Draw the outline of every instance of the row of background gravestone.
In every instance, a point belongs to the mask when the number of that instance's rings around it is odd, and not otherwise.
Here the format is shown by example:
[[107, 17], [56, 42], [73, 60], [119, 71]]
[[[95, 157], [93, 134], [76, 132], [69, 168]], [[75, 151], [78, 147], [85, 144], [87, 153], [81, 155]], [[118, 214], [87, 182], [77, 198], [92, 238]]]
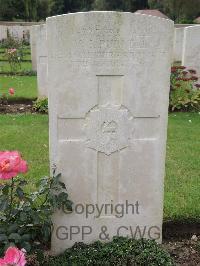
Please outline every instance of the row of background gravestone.
[[[197, 71], [197, 75], [200, 76], [200, 25], [190, 25], [180, 24], [175, 26], [174, 38], [173, 55], [172, 62], [179, 62], [186, 66], [186, 67], [195, 69]], [[44, 44], [46, 43], [46, 38], [45, 25], [40, 26], [31, 26], [31, 34], [33, 37], [31, 42], [32, 52], [32, 62], [35, 71], [37, 68], [38, 78], [38, 93], [39, 97], [48, 96], [47, 81], [47, 51]], [[37, 50], [33, 48], [37, 46]]]
[[0, 21], [0, 41], [7, 39], [8, 35], [12, 36], [17, 39], [22, 40], [30, 41], [30, 30], [32, 25], [38, 25], [42, 23], [32, 22], [14, 22]]
[[200, 25], [195, 25], [191, 26], [175, 28], [174, 42], [174, 46], [173, 61], [178, 62], [187, 67], [188, 68], [192, 68], [197, 71], [197, 76], [200, 77]]
[[[38, 25], [42, 23], [31, 23], [0, 22], [0, 40], [7, 38], [8, 30], [10, 35], [19, 39], [23, 39], [30, 40], [31, 45], [31, 49], [32, 69], [38, 73], [38, 97], [48, 97], [47, 82], [47, 51], [45, 47], [46, 43], [46, 34], [45, 25], [40, 26]], [[200, 54], [199, 50], [200, 40], [199, 36], [200, 34], [200, 25], [184, 24], [176, 24], [175, 27], [174, 38], [173, 55], [172, 62], [179, 62], [188, 67], [196, 70], [198, 75], [200, 75]]]

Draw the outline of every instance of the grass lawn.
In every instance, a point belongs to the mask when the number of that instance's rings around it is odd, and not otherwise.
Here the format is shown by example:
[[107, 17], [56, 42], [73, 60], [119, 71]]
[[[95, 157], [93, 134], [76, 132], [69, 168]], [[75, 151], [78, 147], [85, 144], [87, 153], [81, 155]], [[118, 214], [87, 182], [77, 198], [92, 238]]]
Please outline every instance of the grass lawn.
[[165, 218], [170, 219], [177, 219], [198, 218], [200, 221], [200, 114], [186, 113], [178, 113], [174, 114], [170, 114], [169, 120], [168, 133], [167, 153], [166, 168], [165, 197]]
[[12, 87], [13, 88], [15, 89], [15, 95], [13, 96], [8, 96], [8, 97], [10, 101], [15, 100], [19, 100], [23, 99], [34, 100], [37, 98], [37, 77], [35, 76], [11, 76], [13, 77], [7, 76], [0, 76], [0, 93], [8, 93], [8, 89]]
[[[200, 215], [200, 129], [200, 115], [191, 113], [178, 113], [174, 114], [170, 114], [169, 119], [166, 168], [165, 191], [165, 205], [164, 214], [165, 220], [176, 219], [199, 219]], [[22, 152], [24, 158], [28, 161], [30, 170], [27, 175], [31, 182], [49, 173], [48, 148], [48, 116], [44, 115], [0, 115], [0, 125], [1, 131], [0, 146], [0, 150], [18, 150]]]
[[36, 115], [30, 114], [25, 115], [23, 114], [21, 115], [0, 115], [0, 130], [1, 134], [0, 143], [0, 150], [19, 150], [22, 154], [24, 159], [28, 161], [29, 167], [29, 171], [26, 175], [30, 180], [32, 182], [37, 179], [45, 175], [49, 175], [49, 171], [48, 148], [48, 115]]
[[[23, 56], [23, 60], [31, 60], [31, 55], [29, 54], [24, 54]], [[4, 60], [2, 61], [6, 60], [6, 56], [5, 58], [4, 54], [0, 53], [0, 60]]]
[[[32, 70], [32, 63], [30, 62], [22, 62], [21, 64], [21, 68], [18, 67], [17, 71], [15, 72], [20, 72], [30, 70]], [[10, 72], [11, 70], [10, 65], [9, 63], [4, 61], [0, 61], [0, 71], [3, 72]]]
[[[31, 49], [30, 46], [25, 46], [24, 44], [23, 48], [23, 52], [26, 53], [30, 54], [31, 53]], [[5, 50], [8, 48], [4, 48], [0, 47], [0, 53], [5, 53]]]

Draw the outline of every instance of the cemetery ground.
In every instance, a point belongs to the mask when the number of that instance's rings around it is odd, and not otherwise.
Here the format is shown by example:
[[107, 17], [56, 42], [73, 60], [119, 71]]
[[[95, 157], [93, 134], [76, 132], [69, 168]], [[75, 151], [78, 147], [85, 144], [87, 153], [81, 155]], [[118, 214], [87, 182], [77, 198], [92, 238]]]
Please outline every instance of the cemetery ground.
[[[174, 112], [169, 114], [167, 151], [164, 210], [164, 241], [163, 246], [171, 255], [175, 260], [177, 265], [200, 265], [200, 241], [198, 237], [200, 233], [199, 222], [200, 224], [199, 185], [199, 177], [200, 172], [199, 157], [200, 144], [199, 139], [200, 129], [200, 125], [199, 121], [200, 117], [200, 113], [184, 112]], [[7, 103], [0, 106], [0, 125], [1, 131], [0, 144], [1, 150], [19, 150], [28, 163], [29, 170], [25, 177], [28, 181], [30, 192], [34, 189], [36, 183], [42, 176], [49, 175], [48, 115], [44, 114], [39, 114], [32, 111], [32, 103], [37, 97], [37, 81], [35, 75], [28, 75], [24, 76], [18, 75], [6, 75], [10, 70], [9, 63], [0, 60], [0, 65], [5, 73], [0, 76], [0, 93], [7, 93], [8, 88], [14, 88], [16, 93], [12, 96], [7, 94]], [[20, 71], [29, 71], [32, 64], [28, 61], [22, 63], [22, 67]], [[64, 257], [61, 256], [57, 261], [52, 265], [62, 265]], [[29, 265], [36, 265], [35, 258], [31, 256]], [[29, 54], [24, 60], [30, 60]]]
[[[200, 117], [199, 113], [171, 113], [169, 116], [166, 169], [165, 192], [165, 204], [164, 217], [165, 221], [180, 221], [189, 222], [198, 221], [200, 212], [199, 199], [199, 174], [200, 172], [199, 157], [200, 142], [198, 137], [200, 132], [200, 125], [199, 121]], [[49, 174], [48, 135], [48, 115], [26, 113], [28, 114], [20, 113], [22, 114], [0, 114], [0, 124], [1, 132], [0, 145], [2, 150], [19, 150], [29, 163], [29, 171], [26, 176], [29, 181], [34, 184], [40, 177]]]
[[[199, 215], [200, 211], [199, 202], [199, 175], [200, 171], [198, 162], [200, 145], [198, 138], [200, 132], [199, 113], [171, 113], [169, 117], [166, 169], [165, 189], [164, 214], [164, 248], [169, 251], [171, 255], [175, 258], [177, 265], [198, 265], [200, 262], [199, 257], [200, 247], [200, 242], [195, 239], [190, 240], [192, 236], [200, 234], [199, 225]], [[1, 132], [0, 145], [2, 150], [19, 150], [27, 160], [29, 165], [29, 171], [25, 176], [28, 180], [30, 191], [33, 190], [35, 182], [41, 177], [49, 174], [48, 143], [48, 116], [39, 114], [23, 113], [19, 114], [0, 114], [0, 124]], [[62, 262], [63, 257], [57, 265]]]

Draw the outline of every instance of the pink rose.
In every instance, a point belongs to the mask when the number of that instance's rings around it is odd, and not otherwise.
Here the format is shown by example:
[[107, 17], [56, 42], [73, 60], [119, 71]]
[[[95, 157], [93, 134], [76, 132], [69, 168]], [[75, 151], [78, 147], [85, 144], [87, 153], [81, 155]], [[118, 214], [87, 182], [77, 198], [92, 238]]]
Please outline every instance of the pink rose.
[[14, 247], [9, 247], [11, 248], [8, 248], [3, 259], [0, 259], [0, 266], [6, 266], [10, 265], [19, 266], [24, 266], [26, 265], [26, 261], [24, 251], [18, 249]]
[[12, 95], [14, 95], [15, 91], [13, 88], [10, 88], [9, 90], [9, 94]]
[[22, 160], [20, 153], [17, 151], [2, 151], [4, 152], [0, 152], [0, 179], [10, 179], [18, 175], [18, 173], [26, 173], [28, 169], [26, 161]]

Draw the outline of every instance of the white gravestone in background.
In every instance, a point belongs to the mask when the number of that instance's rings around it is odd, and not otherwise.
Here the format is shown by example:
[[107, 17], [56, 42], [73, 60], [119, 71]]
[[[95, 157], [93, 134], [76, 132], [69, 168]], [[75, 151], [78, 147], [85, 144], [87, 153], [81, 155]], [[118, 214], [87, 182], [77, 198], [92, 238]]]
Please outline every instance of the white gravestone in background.
[[37, 28], [36, 40], [37, 40], [36, 44], [37, 62], [37, 79], [38, 91], [38, 95], [40, 98], [44, 97], [48, 97], [47, 77], [47, 56], [46, 29], [46, 25], [44, 24], [42, 25], [36, 26]]
[[48, 73], [50, 124], [50, 154], [51, 164], [56, 164], [68, 189], [68, 193], [74, 204], [73, 212], [69, 215], [62, 212], [56, 213], [53, 218], [54, 227], [52, 239], [52, 252], [59, 253], [77, 242], [91, 243], [96, 240], [111, 240], [114, 235], [152, 238], [160, 242], [162, 237], [163, 199], [163, 185], [165, 161], [165, 152], [167, 128], [170, 69], [170, 64], [172, 52], [174, 26], [172, 21], [156, 17], [138, 14], [111, 12], [90, 12], [57, 16], [47, 19]]
[[30, 36], [31, 52], [32, 68], [32, 70], [37, 71], [37, 53], [36, 43], [37, 39], [36, 41], [37, 36], [36, 38], [37, 34], [37, 26], [31, 26], [30, 32]]
[[0, 25], [0, 41], [1, 41], [7, 38], [7, 27], [3, 25]]
[[200, 79], [200, 25], [196, 25], [198, 26], [194, 26], [186, 27], [184, 32], [184, 36], [183, 51], [182, 64], [188, 68], [193, 69], [197, 71], [197, 75]]
[[185, 28], [183, 27], [181, 28], [175, 28], [174, 43], [173, 62], [174, 61], [182, 61], [183, 46], [184, 30]]

